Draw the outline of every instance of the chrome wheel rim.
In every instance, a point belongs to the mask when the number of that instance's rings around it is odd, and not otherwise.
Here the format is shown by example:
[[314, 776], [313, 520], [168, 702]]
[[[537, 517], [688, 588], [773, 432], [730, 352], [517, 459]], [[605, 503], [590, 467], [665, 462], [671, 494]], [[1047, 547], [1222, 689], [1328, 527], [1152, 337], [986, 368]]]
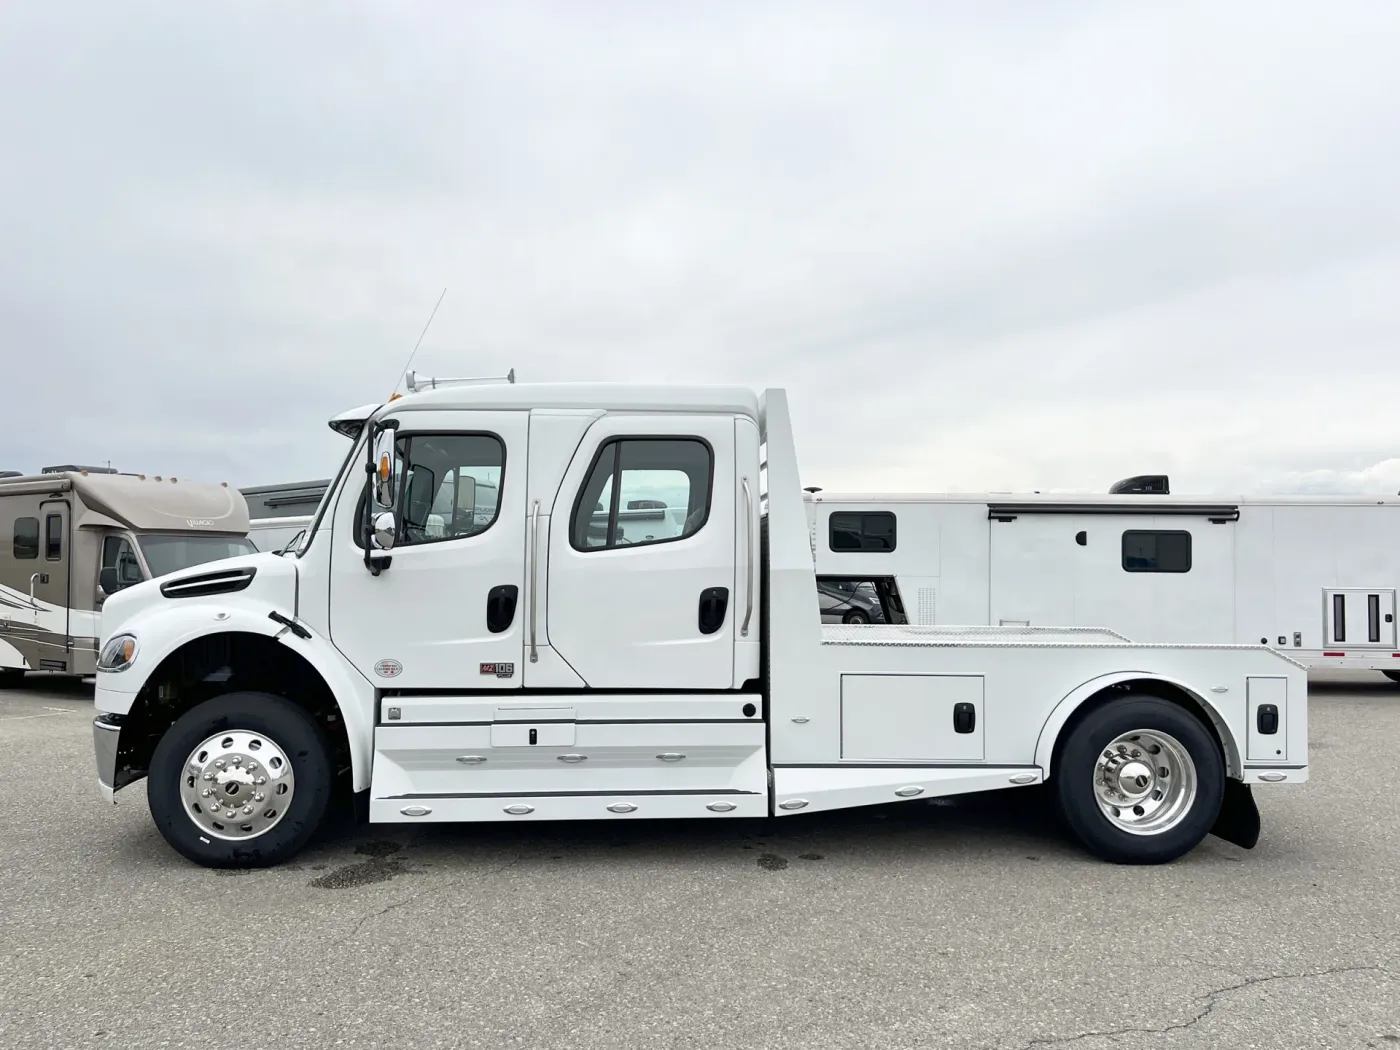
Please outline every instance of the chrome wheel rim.
[[1093, 771], [1093, 783], [1096, 800], [1103, 815], [1115, 828], [1131, 834], [1146, 836], [1161, 834], [1178, 825], [1192, 809], [1198, 790], [1196, 767], [1186, 747], [1170, 734], [1157, 730], [1140, 729], [1119, 735], [1100, 752]]
[[266, 735], [243, 731], [229, 731], [210, 736], [191, 752], [182, 771], [181, 796], [186, 812], [203, 833], [222, 840], [245, 841], [264, 835], [283, 819], [293, 799], [295, 783], [291, 764], [284, 750]]

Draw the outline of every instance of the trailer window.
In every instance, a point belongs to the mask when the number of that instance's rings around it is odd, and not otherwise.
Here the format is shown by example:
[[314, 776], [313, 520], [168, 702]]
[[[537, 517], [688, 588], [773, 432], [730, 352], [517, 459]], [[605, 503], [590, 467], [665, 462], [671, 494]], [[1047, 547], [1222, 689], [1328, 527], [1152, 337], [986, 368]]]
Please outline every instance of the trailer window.
[[1131, 530], [1123, 532], [1122, 543], [1122, 565], [1124, 570], [1130, 572], [1161, 573], [1185, 573], [1191, 570], [1191, 534], [1183, 530], [1159, 531]]
[[30, 560], [37, 559], [39, 548], [39, 519], [35, 517], [23, 517], [15, 520], [13, 535], [13, 557], [17, 560]]
[[709, 445], [697, 438], [653, 439], [614, 439], [601, 446], [574, 509], [570, 537], [575, 550], [589, 551], [676, 541], [693, 535], [703, 527], [709, 515], [713, 460]]
[[63, 519], [61, 515], [51, 514], [46, 517], [45, 528], [45, 559], [51, 561], [61, 560], [62, 552]]
[[829, 518], [829, 547], [834, 552], [859, 551], [890, 553], [896, 549], [896, 516], [890, 512], [833, 512]]

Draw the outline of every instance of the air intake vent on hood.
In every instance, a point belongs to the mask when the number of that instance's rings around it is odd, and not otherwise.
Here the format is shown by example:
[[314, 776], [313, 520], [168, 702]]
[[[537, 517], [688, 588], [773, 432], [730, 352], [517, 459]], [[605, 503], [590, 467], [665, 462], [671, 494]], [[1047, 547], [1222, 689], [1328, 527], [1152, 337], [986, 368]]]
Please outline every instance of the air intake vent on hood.
[[184, 577], [164, 583], [160, 588], [162, 595], [168, 598], [184, 598], [209, 596], [236, 592], [248, 587], [255, 575], [256, 569], [252, 567], [241, 567], [234, 569], [222, 570]]

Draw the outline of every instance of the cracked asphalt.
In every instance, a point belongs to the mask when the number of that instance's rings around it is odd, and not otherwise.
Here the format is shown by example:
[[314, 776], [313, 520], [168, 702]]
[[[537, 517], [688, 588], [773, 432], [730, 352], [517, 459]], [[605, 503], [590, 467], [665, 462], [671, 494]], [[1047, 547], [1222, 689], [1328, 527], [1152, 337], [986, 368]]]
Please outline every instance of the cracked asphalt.
[[1312, 686], [1313, 779], [1307, 786], [1257, 789], [1265, 831], [1253, 852], [1212, 839], [1176, 865], [1138, 870], [1089, 860], [1059, 835], [1037, 795], [1027, 791], [782, 819], [773, 835], [739, 822], [493, 827], [338, 827], [293, 865], [233, 875], [193, 867], [168, 848], [151, 826], [141, 785], [108, 808], [97, 797], [90, 740], [91, 694], [80, 685], [35, 680], [0, 696], [0, 1043], [5, 1049], [106, 1047], [375, 1048], [906, 1048], [1400, 1048], [1400, 806], [1391, 788], [1400, 778], [1400, 689], [1375, 675], [1332, 675]]

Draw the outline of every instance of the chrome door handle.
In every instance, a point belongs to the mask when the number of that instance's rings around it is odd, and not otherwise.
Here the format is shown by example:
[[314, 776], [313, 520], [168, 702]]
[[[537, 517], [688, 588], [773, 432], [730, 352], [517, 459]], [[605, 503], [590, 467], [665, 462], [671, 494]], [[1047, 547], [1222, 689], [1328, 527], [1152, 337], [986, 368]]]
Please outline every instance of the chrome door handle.
[[745, 501], [744, 529], [745, 535], [746, 608], [740, 631], [740, 635], [747, 638], [753, 609], [753, 584], [754, 566], [753, 551], [752, 498], [748, 477], [741, 478]]
[[531, 560], [529, 585], [530, 605], [530, 663], [538, 663], [537, 642], [537, 591], [538, 559], [538, 524], [540, 501], [536, 500], [533, 505], [531, 519], [530, 556]]
[[31, 575], [29, 582], [29, 600], [31, 605], [35, 605], [35, 587], [40, 575], [38, 572]]

